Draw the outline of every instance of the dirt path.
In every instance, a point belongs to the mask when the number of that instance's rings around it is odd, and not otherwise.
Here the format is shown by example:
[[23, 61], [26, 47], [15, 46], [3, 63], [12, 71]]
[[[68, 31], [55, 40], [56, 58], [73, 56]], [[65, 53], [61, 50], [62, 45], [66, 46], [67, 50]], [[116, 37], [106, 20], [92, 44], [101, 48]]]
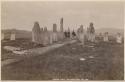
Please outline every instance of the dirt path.
[[71, 40], [73, 41], [69, 41], [59, 44], [57, 44], [45, 47], [41, 48], [30, 49], [29, 52], [30, 53], [32, 53], [32, 56], [36, 56], [37, 53], [37, 55], [42, 54], [49, 51], [63, 46], [67, 44], [71, 44], [77, 41], [75, 40]]
[[38, 48], [28, 50], [28, 54], [24, 55], [20, 55], [23, 56], [22, 58], [14, 59], [8, 59], [1, 62], [1, 66], [4, 66], [12, 63], [17, 62], [23, 59], [24, 59], [24, 57], [28, 57], [37, 56], [45, 53], [49, 51], [63, 46], [67, 44], [71, 44], [77, 41], [75, 40], [70, 40], [72, 41], [67, 41], [63, 43], [59, 44], [58, 42], [58, 44], [54, 44], [46, 47]]

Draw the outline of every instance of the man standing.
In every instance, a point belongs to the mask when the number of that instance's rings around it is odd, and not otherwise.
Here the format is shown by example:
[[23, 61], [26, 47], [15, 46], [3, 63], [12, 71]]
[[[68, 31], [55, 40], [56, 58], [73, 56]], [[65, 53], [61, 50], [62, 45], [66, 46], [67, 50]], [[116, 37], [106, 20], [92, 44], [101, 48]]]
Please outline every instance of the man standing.
[[73, 39], [76, 37], [76, 34], [73, 29], [72, 35]]

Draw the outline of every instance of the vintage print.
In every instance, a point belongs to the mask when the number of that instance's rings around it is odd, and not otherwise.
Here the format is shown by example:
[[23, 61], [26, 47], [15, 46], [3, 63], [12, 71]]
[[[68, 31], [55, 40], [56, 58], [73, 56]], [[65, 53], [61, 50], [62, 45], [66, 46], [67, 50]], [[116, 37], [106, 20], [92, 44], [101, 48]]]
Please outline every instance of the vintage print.
[[115, 2], [112, 1], [108, 2], [104, 1], [104, 2], [91, 1], [87, 2], [83, 1], [2, 1], [1, 12], [1, 71], [1, 79], [5, 81], [64, 81], [95, 81], [106, 80], [104, 81], [111, 80], [124, 80], [124, 3], [119, 1]]

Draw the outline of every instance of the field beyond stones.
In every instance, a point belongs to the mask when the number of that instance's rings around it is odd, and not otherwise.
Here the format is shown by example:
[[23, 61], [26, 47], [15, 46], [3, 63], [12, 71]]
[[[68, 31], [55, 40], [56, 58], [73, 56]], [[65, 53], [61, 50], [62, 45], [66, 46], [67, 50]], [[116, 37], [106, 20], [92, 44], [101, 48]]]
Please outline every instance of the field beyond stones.
[[[66, 45], [57, 49], [50, 51], [44, 54], [42, 54], [38, 56], [27, 58], [21, 61], [15, 63], [9, 64], [11, 65], [3, 66], [1, 69], [1, 79], [4, 80], [62, 80], [60, 79], [65, 80], [77, 79], [86, 80], [123, 80], [124, 78], [124, 44], [116, 44], [112, 42], [106, 43], [102, 42], [94, 44], [94, 46], [90, 43], [86, 43], [86, 46], [82, 47], [78, 42], [75, 43]], [[84, 58], [86, 60], [81, 61], [80, 58]], [[92, 56], [93, 58], [90, 57]]]

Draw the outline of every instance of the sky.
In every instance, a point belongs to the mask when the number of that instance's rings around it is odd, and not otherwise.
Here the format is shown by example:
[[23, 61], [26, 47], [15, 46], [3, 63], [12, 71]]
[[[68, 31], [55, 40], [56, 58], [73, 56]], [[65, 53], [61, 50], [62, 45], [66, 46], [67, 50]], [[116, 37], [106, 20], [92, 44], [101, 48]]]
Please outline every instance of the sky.
[[12, 29], [14, 28], [24, 30], [32, 30], [33, 26], [35, 21], [38, 21], [40, 25], [41, 28], [46, 26], [49, 30], [51, 30], [55, 22], [57, 25], [58, 31], [60, 27], [60, 20], [63, 16], [64, 26], [64, 30], [68, 30], [68, 26], [71, 30], [76, 29], [80, 27], [81, 24], [82, 26], [83, 24], [84, 28], [88, 27], [90, 22], [93, 22], [96, 29], [101, 28], [116, 28], [123, 29], [124, 27], [124, 7], [122, 2], [86, 2], [74, 1], [76, 2], [66, 1], [47, 1], [29, 1], [31, 2], [25, 1], [18, 2], [14, 1], [10, 1], [12, 2], [6, 1], [8, 2], [2, 2], [2, 9], [1, 18], [2, 22], [1, 27], [3, 29]]

